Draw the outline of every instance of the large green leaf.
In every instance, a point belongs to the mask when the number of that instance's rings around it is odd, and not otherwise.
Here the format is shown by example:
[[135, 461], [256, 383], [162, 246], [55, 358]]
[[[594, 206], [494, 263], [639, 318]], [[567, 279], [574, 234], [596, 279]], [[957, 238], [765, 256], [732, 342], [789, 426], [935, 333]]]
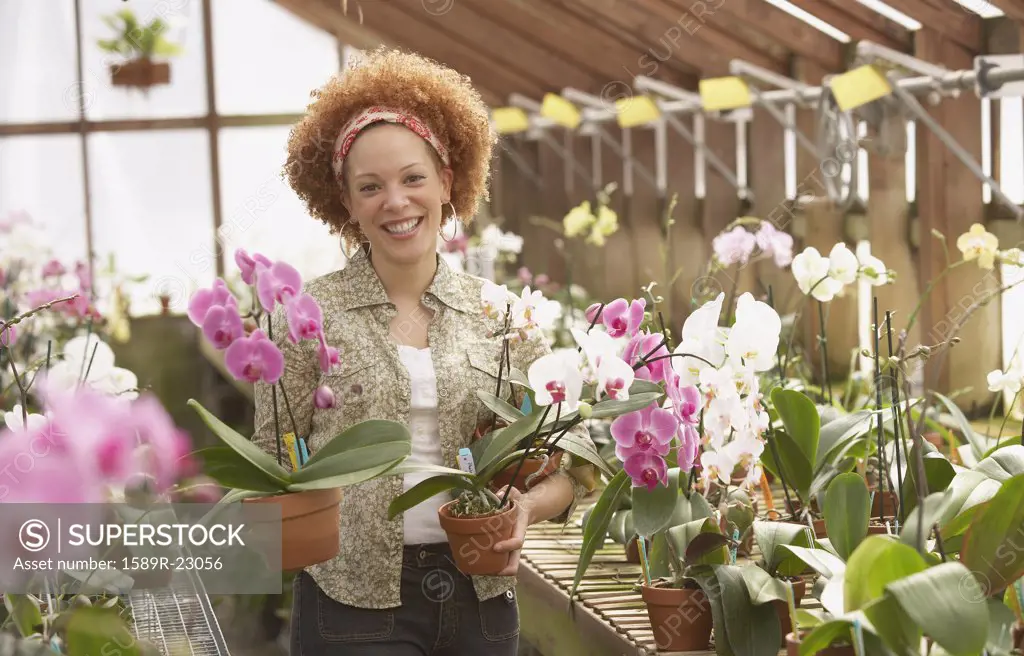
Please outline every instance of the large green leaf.
[[868, 408], [848, 414], [820, 426], [819, 440], [815, 462], [815, 467], [820, 468], [827, 462], [835, 460], [837, 454], [851, 442], [871, 431], [877, 422], [876, 413]]
[[390, 475], [397, 465], [401, 463], [401, 459], [389, 463], [385, 463], [371, 469], [361, 469], [357, 471], [316, 478], [308, 481], [290, 483], [287, 492], [293, 492], [337, 488], [358, 484], [385, 475]]
[[576, 435], [570, 431], [561, 436], [555, 446], [556, 450], [560, 449], [565, 451], [572, 455], [595, 465], [602, 471], [609, 476], [613, 476], [614, 472], [596, 448], [592, 441], [583, 437]]
[[784, 431], [776, 430], [769, 435], [768, 439], [772, 441], [777, 449], [780, 462], [776, 462], [772, 444], [767, 444], [761, 456], [762, 465], [778, 478], [784, 480], [790, 489], [790, 493], [796, 492], [806, 501], [814, 478], [814, 473], [812, 464], [795, 440]]
[[42, 622], [42, 616], [38, 602], [32, 595], [24, 594], [4, 593], [4, 604], [9, 617], [21, 636], [28, 636], [38, 632], [41, 628]]
[[883, 596], [886, 586], [892, 582], [924, 570], [927, 566], [922, 556], [914, 549], [898, 542], [887, 536], [877, 535], [870, 535], [860, 544], [847, 561], [847, 565], [844, 575], [844, 606], [847, 611], [859, 610]]
[[384, 465], [393, 466], [411, 455], [411, 443], [407, 441], [395, 441], [364, 446], [330, 456], [308, 464], [291, 474], [291, 478], [294, 483], [308, 483], [313, 481], [345, 475], [355, 475], [365, 471], [365, 478], [356, 482], [368, 480], [378, 475], [379, 468]]
[[779, 548], [792, 554], [827, 579], [831, 579], [842, 575], [845, 571], [846, 566], [845, 562], [827, 550], [816, 548], [811, 548], [794, 545], [780, 545]]
[[845, 473], [836, 477], [829, 486], [826, 492], [823, 510], [827, 533], [832, 545], [843, 560], [847, 560], [856, 548], [867, 535], [871, 506], [870, 495], [865, 481], [856, 473]]
[[500, 418], [509, 423], [513, 423], [523, 417], [524, 413], [513, 405], [504, 400], [499, 398], [492, 393], [484, 390], [477, 390], [477, 396], [484, 404]]
[[[1024, 540], [1019, 539], [1024, 533], [1024, 474], [1014, 477], [1004, 482], [989, 504], [977, 513], [966, 533], [960, 555], [961, 560], [974, 574], [989, 593], [1002, 590], [1014, 581], [1024, 575]], [[1021, 541], [1022, 546], [1017, 546], [1016, 541]]]
[[408, 490], [393, 499], [388, 508], [388, 517], [391, 521], [399, 514], [441, 493], [456, 489], [473, 489], [474, 485], [472, 480], [464, 475], [441, 475], [426, 479], [418, 483]]
[[140, 649], [125, 620], [121, 618], [116, 610], [92, 606], [76, 608], [68, 620], [65, 644], [68, 656], [95, 656], [99, 654], [117, 653], [123, 656], [139, 656]]
[[189, 398], [187, 404], [197, 411], [200, 417], [216, 436], [220, 438], [226, 445], [234, 450], [251, 463], [262, 470], [272, 479], [278, 482], [282, 490], [285, 489], [288, 479], [288, 471], [282, 466], [269, 454], [263, 451], [249, 440], [232, 429], [207, 410], [197, 401]]
[[790, 552], [780, 549], [782, 545], [797, 545], [807, 547], [811, 546], [806, 535], [810, 532], [808, 526], [800, 524], [776, 521], [754, 520], [753, 525], [754, 539], [762, 555], [764, 569], [771, 575], [789, 575], [800, 572], [799, 560]]
[[627, 509], [615, 512], [610, 520], [608, 533], [612, 540], [621, 545], [626, 545], [636, 534], [632, 518], [632, 510]]
[[895, 597], [888, 592], [864, 606], [863, 611], [888, 649], [893, 653], [908, 656], [915, 656], [920, 653], [920, 644], [922, 637], [922, 631], [909, 617]]
[[362, 448], [386, 445], [397, 443], [410, 445], [411, 451], [411, 438], [408, 428], [400, 423], [388, 420], [378, 420], [374, 419], [361, 422], [350, 427], [330, 440], [314, 452], [303, 467], [307, 469], [322, 461], [341, 454], [351, 454]]
[[998, 600], [989, 598], [987, 601], [989, 624], [986, 650], [990, 656], [1009, 656], [1012, 649], [1012, 641], [1011, 628], [1015, 621], [1014, 613], [1008, 607]]
[[997, 450], [990, 456], [983, 459], [972, 470], [985, 475], [992, 480], [1003, 482], [1011, 478], [1024, 473], [1024, 445], [1014, 444]]
[[261, 492], [279, 492], [284, 489], [280, 482], [273, 478], [263, 469], [253, 464], [242, 456], [236, 450], [224, 445], [219, 445], [198, 450], [192, 454], [202, 463], [202, 469], [205, 474], [221, 485], [229, 488], [242, 489]]
[[978, 435], [958, 406], [949, 398], [937, 392], [930, 392], [942, 403], [953, 418], [965, 438], [971, 446], [971, 451], [976, 459], [982, 459], [986, 450], [983, 441], [982, 437]]
[[[725, 633], [731, 649], [738, 656], [776, 656], [781, 642], [780, 627], [776, 610], [774, 604], [766, 603], [756, 605], [751, 602], [740, 567], [728, 565], [713, 566], [723, 604]], [[720, 633], [716, 631], [716, 645]]]
[[632, 483], [631, 479], [625, 471], [621, 469], [610, 481], [596, 503], [583, 531], [583, 540], [579, 554], [579, 558], [570, 594], [570, 598], [575, 595], [576, 590], [592, 559], [594, 554], [604, 543], [612, 514], [618, 509], [619, 498], [628, 492]]
[[904, 611], [922, 630], [925, 635], [931, 638], [954, 656], [973, 656], [980, 653], [986, 644], [989, 624], [987, 606], [978, 599], [967, 599], [963, 593], [965, 580], [973, 575], [963, 564], [956, 562], [946, 562], [892, 582], [886, 588], [898, 601]]
[[740, 574], [747, 588], [751, 603], [757, 605], [775, 601], [779, 601], [788, 604], [788, 584], [779, 578], [773, 577], [759, 567], [747, 566], [740, 568]]
[[660, 392], [645, 392], [635, 395], [631, 394], [627, 400], [607, 399], [597, 403], [593, 407], [592, 418], [597, 419], [617, 417], [635, 411], [643, 409], [660, 400], [665, 394]]
[[540, 425], [544, 410], [536, 406], [531, 414], [525, 416], [504, 428], [497, 431], [479, 441], [477, 449], [473, 449], [475, 464], [477, 471], [481, 471], [511, 452], [515, 450], [521, 441], [534, 433]]
[[[915, 548], [921, 553], [925, 554], [928, 539], [933, 527], [938, 521], [953, 498], [953, 489], [946, 488], [942, 491], [931, 494], [926, 498], [923, 507], [919, 506], [907, 514], [906, 519], [900, 534], [901, 542]], [[918, 542], [918, 530], [921, 526], [921, 540]]]
[[632, 518], [635, 532], [649, 540], [656, 531], [660, 530], [668, 524], [674, 514], [680, 494], [679, 489], [680, 468], [672, 468], [668, 470], [667, 485], [657, 485], [652, 491], [645, 487], [635, 487], [632, 491], [633, 513]]
[[820, 432], [820, 417], [816, 407], [811, 399], [806, 395], [798, 391], [780, 388], [774, 388], [771, 393], [771, 399], [785, 428], [785, 432], [792, 438], [809, 463], [816, 463]]
[[[929, 452], [922, 458], [925, 469], [925, 477], [926, 487], [929, 494], [943, 491], [948, 488], [957, 473], [952, 464], [939, 452]], [[912, 448], [909, 471], [904, 470], [905, 480], [903, 492], [903, 499], [904, 513], [909, 514], [917, 505], [916, 462], [916, 451]], [[894, 509], [887, 508], [886, 512], [891, 515]]]

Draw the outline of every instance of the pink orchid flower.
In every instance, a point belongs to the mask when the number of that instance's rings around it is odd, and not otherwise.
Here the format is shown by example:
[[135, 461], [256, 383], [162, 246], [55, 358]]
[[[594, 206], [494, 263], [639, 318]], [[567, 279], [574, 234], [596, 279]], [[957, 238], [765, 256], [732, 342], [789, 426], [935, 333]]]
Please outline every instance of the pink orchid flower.
[[256, 278], [257, 295], [260, 303], [267, 312], [273, 312], [277, 303], [286, 304], [301, 292], [303, 282], [300, 273], [292, 266], [284, 262], [275, 262], [268, 268], [261, 270]]
[[67, 271], [63, 264], [58, 259], [52, 259], [44, 265], [41, 270], [41, 274], [44, 278], [57, 277], [64, 275]]
[[622, 359], [634, 367], [639, 362], [641, 357], [646, 357], [648, 363], [636, 368], [635, 374], [636, 378], [657, 382], [666, 381], [666, 377], [672, 370], [670, 357], [651, 362], [656, 358], [670, 354], [666, 346], [662, 344], [663, 336], [659, 334], [640, 331], [630, 339], [623, 352]]
[[616, 456], [624, 462], [634, 455], [641, 454], [667, 455], [671, 447], [671, 442], [677, 431], [678, 421], [671, 411], [658, 407], [654, 402], [643, 409], [619, 416], [611, 424], [610, 431], [616, 443]]
[[606, 305], [601, 317], [610, 337], [617, 338], [624, 336], [633, 337], [643, 322], [646, 303], [645, 299], [636, 299], [629, 303], [623, 298], [619, 298]]
[[225, 350], [225, 364], [231, 374], [237, 378], [252, 383], [259, 381], [274, 384], [279, 380], [284, 370], [284, 356], [274, 343], [258, 328], [248, 336], [237, 339]]
[[243, 336], [244, 330], [242, 320], [235, 307], [215, 305], [208, 310], [202, 323], [202, 329], [205, 336], [217, 350], [223, 350], [227, 348], [237, 339]]
[[322, 310], [311, 295], [304, 293], [286, 304], [286, 316], [289, 329], [289, 339], [293, 344], [305, 339], [314, 339], [323, 332], [323, 317]]
[[215, 306], [220, 306], [237, 311], [237, 302], [223, 279], [217, 278], [214, 282], [212, 287], [207, 289], [201, 289], [195, 292], [190, 299], [188, 309], [188, 316], [192, 323], [198, 327], [202, 328], [208, 311]]
[[658, 455], [638, 452], [630, 456], [624, 463], [623, 468], [630, 477], [634, 487], [645, 487], [649, 490], [654, 490], [660, 483], [667, 486], [668, 482], [667, 471], [667, 465], [664, 459]]
[[0, 331], [0, 346], [6, 347], [8, 348], [13, 347], [17, 340], [17, 335], [16, 326], [10, 325]]
[[677, 452], [679, 467], [685, 471], [691, 469], [696, 458], [700, 440], [697, 428], [702, 402], [701, 394], [696, 386], [682, 384], [682, 378], [672, 371], [669, 375], [669, 383], [667, 387], [667, 393], [674, 413], [679, 423], [677, 436], [680, 442]]
[[255, 279], [259, 274], [261, 270], [272, 267], [272, 262], [260, 253], [254, 253], [251, 257], [245, 249], [238, 248], [235, 252], [234, 258], [237, 266], [239, 267], [243, 281], [248, 285], [252, 285]]

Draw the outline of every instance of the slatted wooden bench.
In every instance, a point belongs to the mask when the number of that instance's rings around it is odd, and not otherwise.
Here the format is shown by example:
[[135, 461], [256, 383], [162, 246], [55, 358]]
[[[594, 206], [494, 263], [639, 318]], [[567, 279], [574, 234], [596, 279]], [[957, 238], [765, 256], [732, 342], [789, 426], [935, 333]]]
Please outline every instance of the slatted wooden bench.
[[[568, 656], [648, 656], [659, 655], [715, 656], [714, 649], [696, 652], [658, 652], [643, 599], [636, 587], [642, 574], [640, 565], [627, 563], [623, 546], [608, 539], [596, 553], [577, 591], [576, 599], [570, 603], [569, 597], [582, 543], [582, 515], [592, 502], [583, 502], [565, 527], [550, 523], [535, 524], [528, 529], [526, 544], [522, 551], [517, 590], [523, 638], [545, 655]], [[821, 605], [807, 594], [800, 607], [812, 610]], [[760, 558], [755, 544], [753, 559]]]

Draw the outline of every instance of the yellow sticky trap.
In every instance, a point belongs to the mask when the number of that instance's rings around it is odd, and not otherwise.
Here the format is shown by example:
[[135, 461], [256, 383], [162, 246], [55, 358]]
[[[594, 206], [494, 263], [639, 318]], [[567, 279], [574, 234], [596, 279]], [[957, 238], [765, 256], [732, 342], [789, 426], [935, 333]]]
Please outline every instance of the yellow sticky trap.
[[750, 91], [745, 81], [736, 76], [703, 79], [698, 83], [704, 111], [716, 111], [733, 109], [750, 106], [752, 101]]
[[861, 66], [850, 71], [837, 75], [831, 79], [829, 85], [832, 90], [841, 111], [848, 111], [888, 95], [892, 92], [892, 87], [882, 71], [870, 64]]
[[496, 108], [492, 111], [492, 119], [495, 125], [496, 131], [500, 134], [510, 134], [526, 131], [529, 127], [529, 119], [525, 111], [516, 107], [502, 107]]
[[633, 96], [632, 97], [622, 98], [616, 101], [617, 121], [621, 128], [629, 128], [647, 124], [661, 118], [661, 110], [649, 96]]
[[572, 103], [558, 95], [553, 93], [547, 93], [544, 98], [540, 112], [542, 116], [568, 128], [575, 129], [579, 124], [581, 120], [581, 115], [578, 109]]

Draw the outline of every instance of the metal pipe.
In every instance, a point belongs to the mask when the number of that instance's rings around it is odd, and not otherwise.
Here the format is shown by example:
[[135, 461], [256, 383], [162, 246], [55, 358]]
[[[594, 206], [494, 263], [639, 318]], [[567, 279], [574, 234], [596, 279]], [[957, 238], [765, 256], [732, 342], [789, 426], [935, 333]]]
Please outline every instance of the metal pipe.
[[859, 41], [856, 50], [858, 56], [863, 58], [870, 62], [876, 59], [881, 59], [899, 65], [920, 75], [939, 77], [949, 72], [947, 68], [892, 49], [870, 41]]
[[729, 68], [731, 74], [737, 76], [742, 76], [751, 77], [766, 84], [784, 89], [799, 90], [807, 89], [811, 86], [804, 83], [763, 68], [741, 59], [734, 59], [730, 61]]
[[604, 128], [599, 126], [596, 131], [601, 140], [608, 144], [611, 149], [623, 160], [628, 159], [631, 166], [647, 180], [650, 184], [655, 185], [655, 177], [648, 168], [636, 160], [624, 147], [625, 139], [625, 135], [628, 134], [628, 130], [623, 130], [624, 138], [623, 145], [616, 141]]
[[655, 93], [676, 100], [683, 101], [689, 104], [701, 104], [701, 94], [683, 89], [674, 85], [641, 75], [634, 78], [633, 86], [638, 90]]
[[[695, 125], [695, 130], [698, 134], [691, 132], [675, 115], [664, 115], [664, 120], [678, 133], [694, 146], [696, 155], [695, 166], [698, 172], [703, 171], [704, 159], [714, 168], [733, 186], [739, 190], [743, 190], [735, 174], [714, 152], [707, 149], [703, 141], [703, 124]], [[702, 118], [702, 115], [697, 115]]]
[[1024, 218], [1024, 211], [1005, 195], [996, 181], [986, 174], [974, 159], [920, 104], [914, 96], [894, 83], [894, 94], [908, 106], [919, 121], [923, 122], [942, 143], [954, 153], [971, 171], [978, 178], [989, 185], [995, 195], [1014, 212], [1018, 220]]

